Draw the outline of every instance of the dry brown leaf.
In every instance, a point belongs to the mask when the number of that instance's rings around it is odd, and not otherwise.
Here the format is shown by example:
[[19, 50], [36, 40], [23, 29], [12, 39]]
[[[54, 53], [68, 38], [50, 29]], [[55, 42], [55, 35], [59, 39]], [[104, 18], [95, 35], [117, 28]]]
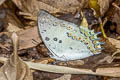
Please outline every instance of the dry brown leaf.
[[12, 0], [16, 5], [16, 6], [24, 12], [26, 13], [30, 13], [35, 16], [36, 16], [40, 9], [44, 9], [50, 12], [53, 11], [51, 12], [56, 11], [57, 11], [59, 10], [49, 5], [44, 3], [37, 0]]
[[117, 24], [117, 25], [116, 28], [117, 26], [116, 32], [120, 34], [120, 10], [117, 10], [113, 16], [112, 18], [112, 22], [116, 22]]
[[106, 43], [102, 46], [104, 47], [104, 52], [107, 53], [114, 53], [116, 50], [116, 48], [114, 44], [113, 45], [109, 39], [111, 38], [107, 37], [109, 38], [102, 40]]
[[[82, 7], [82, 6], [81, 2], [80, 4], [78, 0], [56, 0], [58, 1], [54, 0], [39, 0], [45, 3], [58, 9], [60, 9], [60, 13], [75, 13], [76, 11], [77, 10]], [[83, 2], [85, 0], [81, 1]]]
[[16, 5], [16, 6], [24, 12], [26, 13], [30, 13], [34, 15], [35, 17], [41, 8], [42, 9], [43, 9], [51, 13], [58, 13], [56, 12], [63, 13], [75, 13], [77, 9], [78, 10], [80, 8], [81, 8], [86, 5], [85, 1], [83, 0], [78, 0], [80, 1], [76, 0], [72, 1], [74, 0], [56, 0], [58, 1], [54, 0], [18, 0], [20, 1], [16, 0], [12, 0]]
[[0, 10], [0, 32], [2, 32], [5, 28], [6, 30], [7, 24], [7, 18], [6, 20], [7, 10], [3, 8], [1, 9]]
[[40, 9], [36, 6], [38, 6], [38, 3], [36, 3], [36, 0], [12, 0], [16, 5], [16, 6], [24, 12], [31, 13], [35, 14], [33, 13], [37, 14], [35, 13]]
[[39, 35], [37, 28], [38, 27], [33, 27], [29, 29], [28, 29], [18, 32], [17, 32], [20, 39], [19, 40], [20, 45], [19, 46], [20, 51], [21, 49], [25, 49], [29, 48], [34, 47], [40, 43], [42, 42]]
[[120, 40], [117, 40], [113, 38], [108, 38], [108, 39], [112, 44], [113, 45], [118, 49], [112, 54], [112, 58], [115, 59], [120, 59]]
[[[42, 42], [39, 36], [39, 34], [37, 28], [38, 27], [34, 27], [24, 30], [18, 31], [17, 33], [19, 37], [19, 42], [20, 46], [19, 44], [19, 50], [24, 49], [25, 49], [37, 46], [38, 44]], [[7, 49], [10, 48], [10, 44], [11, 46], [10, 42], [11, 44], [10, 39], [6, 39], [4, 40], [9, 41], [4, 44], [0, 44], [0, 47]], [[11, 33], [9, 32], [2, 32], [1, 31], [0, 36], [3, 35], [7, 35], [9, 38], [11, 35]]]
[[[10, 27], [15, 26], [12, 28], [11, 28], [7, 31], [12, 31], [10, 29], [14, 29], [15, 31], [14, 27], [20, 28], [23, 28], [24, 27], [20, 20], [16, 17], [16, 15], [9, 10], [8, 9], [6, 20], [7, 20], [9, 24], [12, 24], [7, 26]], [[13, 26], [11, 26], [11, 25], [12, 25]], [[18, 29], [17, 30], [18, 32]]]
[[[7, 32], [1, 32], [0, 35], [1, 38], [0, 39], [3, 40], [0, 44], [0, 48], [1, 48], [5, 49], [9, 51], [11, 49], [9, 49], [11, 45], [10, 42], [11, 44], [11, 39], [9, 38], [11, 35], [11, 33]], [[5, 35], [5, 38], [2, 38], [2, 35], [4, 37]], [[4, 41], [4, 42], [3, 43], [3, 41]]]
[[111, 42], [113, 46], [114, 44], [116, 48], [119, 49], [120, 49], [120, 40], [117, 40], [113, 38], [108, 38], [109, 42]]
[[7, 31], [10, 32], [16, 32], [21, 30], [23, 29], [21, 29], [15, 25], [11, 23], [8, 23]]
[[0, 0], [0, 5], [1, 5], [7, 0]]
[[105, 12], [109, 9], [110, 0], [98, 0], [98, 3], [100, 7], [100, 10], [101, 16], [104, 16]]
[[21, 30], [22, 29], [19, 29], [24, 27], [20, 20], [18, 19], [16, 15], [9, 10], [7, 10], [7, 15], [6, 20], [8, 24], [7, 29], [5, 29], [9, 32], [16, 32]]
[[17, 52], [18, 42], [18, 38], [16, 34], [14, 32], [12, 35], [13, 49], [14, 47], [13, 53], [10, 57], [10, 59], [1, 67], [0, 72], [0, 80], [33, 80], [32, 74], [29, 68], [22, 60], [18, 55]]

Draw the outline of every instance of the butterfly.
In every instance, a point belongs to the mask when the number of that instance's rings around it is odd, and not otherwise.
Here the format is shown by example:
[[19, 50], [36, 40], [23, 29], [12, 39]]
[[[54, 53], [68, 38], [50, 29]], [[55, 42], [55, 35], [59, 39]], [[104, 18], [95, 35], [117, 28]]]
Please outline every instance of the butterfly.
[[52, 54], [49, 54], [50, 57], [56, 59], [56, 60], [65, 61], [81, 59], [101, 53], [101, 50], [104, 48], [101, 48], [101, 44], [104, 44], [100, 42], [99, 43], [99, 38], [96, 36], [100, 33], [94, 33], [94, 30], [89, 30], [87, 27], [79, 26], [73, 23], [59, 19], [52, 15], [48, 12], [44, 10], [40, 10], [40, 12], [38, 14], [38, 27], [40, 35], [41, 38], [43, 42], [47, 48], [50, 52]]

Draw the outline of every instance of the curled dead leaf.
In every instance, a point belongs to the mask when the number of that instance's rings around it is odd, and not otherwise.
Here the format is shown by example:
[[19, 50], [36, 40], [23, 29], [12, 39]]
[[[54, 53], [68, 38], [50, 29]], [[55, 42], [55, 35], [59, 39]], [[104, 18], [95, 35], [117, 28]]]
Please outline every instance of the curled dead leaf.
[[113, 38], [108, 38], [109, 42], [113, 44], [111, 45], [116, 45], [114, 46], [118, 49], [120, 49], [120, 40], [117, 40]]
[[120, 59], [120, 49], [118, 50], [112, 54], [113, 59]]
[[104, 52], [107, 53], [111, 53], [111, 54], [115, 52], [117, 47], [115, 46], [117, 45], [112, 44], [114, 43], [110, 41], [113, 41], [109, 39], [112, 39], [108, 37], [107, 40], [106, 38], [104, 42], [106, 43], [102, 46], [104, 47]]
[[[19, 39], [20, 45], [19, 45], [19, 50], [21, 50], [21, 49], [27, 49], [27, 48], [30, 48], [38, 45], [38, 43], [41, 43], [42, 41], [41, 40], [38, 33], [37, 27], [33, 27], [29, 29], [23, 30], [22, 31], [19, 31], [17, 32], [20, 39]], [[32, 33], [32, 34], [31, 33]], [[31, 35], [30, 34], [31, 34]]]
[[101, 16], [104, 16], [105, 12], [109, 9], [110, 0], [98, 0], [98, 3], [100, 7], [100, 10]]
[[29, 68], [26, 64], [27, 63], [24, 63], [20, 57], [19, 57], [17, 53], [18, 43], [18, 37], [15, 32], [14, 34], [13, 32], [12, 36], [13, 48], [13, 53], [10, 57], [10, 59], [6, 62], [5, 63], [0, 69], [0, 80], [33, 80], [32, 74]]

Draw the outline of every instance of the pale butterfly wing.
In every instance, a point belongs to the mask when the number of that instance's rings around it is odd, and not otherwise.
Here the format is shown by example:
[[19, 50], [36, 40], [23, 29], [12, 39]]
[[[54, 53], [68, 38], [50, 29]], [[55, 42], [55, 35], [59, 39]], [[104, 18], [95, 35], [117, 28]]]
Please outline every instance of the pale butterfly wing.
[[[94, 33], [93, 31], [90, 31], [87, 29], [82, 27], [79, 27], [73, 23], [58, 19], [47, 12], [43, 10], [40, 10], [39, 14], [38, 15], [38, 26], [40, 34], [41, 37], [45, 45], [52, 54], [52, 55], [49, 56], [58, 60], [64, 61], [80, 59], [88, 57], [94, 55], [94, 53], [89, 49], [91, 48], [95, 50], [93, 51], [96, 51], [95, 54], [99, 54], [100, 52], [100, 50], [97, 52], [92, 41], [90, 37], [92, 34], [95, 38], [97, 39], [96, 35], [93, 35]], [[88, 35], [91, 34], [90, 36], [86, 36], [85, 37], [85, 33], [84, 31], [87, 31], [88, 30]], [[96, 41], [98, 49], [99, 48], [101, 48], [100, 44], [99, 46], [99, 41]], [[89, 42], [87, 43], [89, 44], [85, 44], [85, 41]], [[93, 32], [93, 34], [91, 33]], [[83, 29], [83, 32], [82, 30]]]

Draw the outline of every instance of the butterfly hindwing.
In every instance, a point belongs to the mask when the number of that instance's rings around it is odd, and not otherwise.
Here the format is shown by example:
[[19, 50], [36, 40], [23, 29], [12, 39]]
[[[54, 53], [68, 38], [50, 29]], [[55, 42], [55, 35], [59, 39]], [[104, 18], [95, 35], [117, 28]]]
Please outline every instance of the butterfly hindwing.
[[[94, 33], [90, 34], [91, 31], [90, 30], [82, 28], [79, 25], [79, 27], [73, 23], [58, 19], [47, 12], [43, 10], [42, 9], [39, 13], [38, 18], [38, 27], [40, 34], [41, 37], [45, 45], [48, 49], [53, 55], [51, 57], [56, 59], [59, 60], [65, 61], [67, 60], [71, 60], [80, 59], [91, 56], [94, 54], [93, 51], [94, 53], [95, 51], [95, 54], [98, 54], [96, 51], [95, 47], [93, 43], [93, 40], [91, 40], [90, 36]], [[85, 44], [86, 42], [87, 44], [87, 45]], [[101, 48], [100, 45], [99, 48]], [[88, 32], [86, 31], [88, 30]], [[94, 50], [92, 51], [90, 50]]]

